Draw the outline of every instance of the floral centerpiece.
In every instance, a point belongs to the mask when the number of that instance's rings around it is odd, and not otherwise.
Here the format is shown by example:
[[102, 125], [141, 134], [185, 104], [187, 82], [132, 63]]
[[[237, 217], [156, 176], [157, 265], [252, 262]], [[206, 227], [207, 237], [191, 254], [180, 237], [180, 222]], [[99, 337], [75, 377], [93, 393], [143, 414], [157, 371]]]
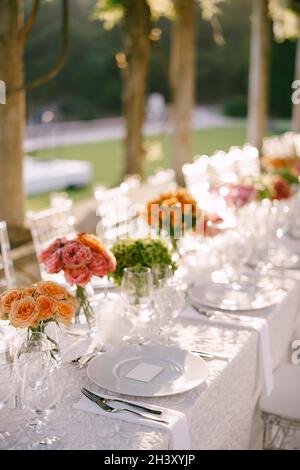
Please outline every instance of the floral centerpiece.
[[292, 187], [289, 183], [286, 178], [284, 178], [280, 175], [263, 174], [260, 179], [256, 181], [255, 186], [257, 193], [257, 199], [260, 200], [266, 199], [275, 200], [279, 200], [288, 199], [293, 196], [293, 192]]
[[180, 188], [173, 192], [162, 194], [159, 198], [149, 201], [147, 205], [147, 212], [148, 224], [153, 230], [159, 234], [165, 233], [169, 236], [172, 243], [173, 249], [177, 250], [177, 241], [181, 238], [188, 232], [192, 232], [196, 234], [201, 234], [205, 236], [212, 236], [216, 234], [214, 230], [210, 230], [212, 225], [223, 221], [222, 217], [216, 214], [210, 214], [201, 209], [194, 198], [189, 195], [188, 191], [184, 188]]
[[84, 314], [89, 325], [93, 319], [94, 314], [87, 296], [86, 287], [93, 276], [103, 277], [108, 274], [114, 271], [116, 267], [116, 262], [114, 256], [110, 251], [98, 238], [93, 235], [84, 233], [80, 233], [77, 237], [71, 240], [64, 238], [58, 238], [46, 249], [39, 255], [39, 261], [45, 265], [46, 271], [50, 274], [58, 273], [62, 271], [66, 281], [71, 286], [76, 286], [76, 295], [79, 301], [78, 307], [75, 316], [75, 320], [79, 322], [79, 316], [81, 312]]
[[253, 201], [257, 199], [257, 191], [253, 183], [239, 183], [233, 184], [235, 183], [224, 185], [215, 189], [224, 199], [229, 206], [233, 206], [238, 209]]
[[156, 239], [144, 239], [132, 240], [126, 239], [128, 240], [119, 240], [113, 245], [112, 250], [116, 260], [116, 269], [110, 275], [119, 286], [121, 283], [125, 267], [131, 267], [142, 266], [151, 268], [155, 265], [171, 265], [174, 272], [176, 269], [176, 264], [172, 261], [172, 257], [166, 245], [162, 240]]
[[[70, 323], [75, 313], [78, 306], [78, 300], [65, 288], [51, 281], [36, 283], [30, 287], [9, 289], [0, 296], [0, 319], [5, 320], [9, 320], [14, 327], [28, 329], [28, 339], [34, 340], [36, 333], [45, 333], [45, 329], [49, 322], [68, 324]], [[58, 351], [58, 344], [46, 334], [47, 339], [54, 345], [51, 351], [53, 357]]]

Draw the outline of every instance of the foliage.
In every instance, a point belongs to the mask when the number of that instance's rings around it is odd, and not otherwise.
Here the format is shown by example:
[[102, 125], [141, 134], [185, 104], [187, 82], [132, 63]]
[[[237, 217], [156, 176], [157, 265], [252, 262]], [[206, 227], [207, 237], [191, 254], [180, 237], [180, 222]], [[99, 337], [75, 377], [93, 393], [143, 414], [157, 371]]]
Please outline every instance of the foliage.
[[121, 283], [125, 267], [136, 267], [143, 266], [151, 268], [155, 265], [172, 265], [173, 271], [176, 269], [176, 264], [172, 261], [171, 254], [163, 241], [159, 239], [140, 239], [136, 240], [121, 240], [116, 242], [113, 246], [112, 251], [116, 259], [117, 267], [115, 271], [110, 275], [119, 286]]
[[278, 174], [287, 181], [290, 185], [299, 186], [299, 177], [297, 176], [287, 168], [285, 168], [278, 170], [277, 173]]
[[[116, 65], [116, 54], [122, 50], [121, 29], [118, 25], [110, 31], [104, 30], [102, 23], [90, 20], [95, 4], [95, 0], [71, 0], [70, 5], [70, 45], [66, 63], [59, 76], [39, 89], [27, 93], [27, 111], [29, 119], [38, 123], [44, 109], [50, 107], [55, 113], [55, 120], [66, 120], [89, 119], [112, 115], [121, 115], [121, 74]], [[197, 12], [197, 43], [196, 82], [197, 102], [202, 103], [219, 103], [229, 96], [247, 96], [248, 73], [250, 0], [228, 0], [223, 2], [220, 20], [226, 44], [219, 48], [212, 37], [210, 24], [203, 20], [200, 7]], [[60, 0], [50, 2], [42, 2], [37, 21], [26, 45], [26, 82], [31, 81], [55, 63], [59, 48], [59, 28]], [[290, 114], [291, 101], [290, 97], [291, 91], [290, 85], [293, 79], [295, 44], [289, 40], [282, 43], [272, 43], [270, 84], [271, 92], [271, 114], [278, 116], [286, 116]], [[167, 76], [168, 76], [171, 22], [163, 16], [154, 25], [162, 30], [161, 40], [153, 43], [148, 85], [148, 93], [161, 92], [168, 102], [170, 91]], [[25, 6], [31, 6], [30, 0], [25, 0]]]
[[300, 4], [299, 0], [269, 0], [269, 8], [273, 21], [273, 27], [274, 35], [280, 43], [286, 39], [296, 39], [300, 37]]
[[247, 99], [243, 96], [235, 96], [225, 99], [223, 102], [223, 114], [227, 116], [236, 117], [243, 117], [247, 116]]
[[[113, 27], [119, 22], [121, 21], [124, 15], [126, 6], [126, 0], [98, 0], [93, 14], [93, 18], [103, 21], [104, 28], [109, 29]], [[157, 20], [159, 17], [164, 16], [170, 18], [174, 17], [174, 8], [172, 0], [146, 0], [149, 6], [151, 14], [153, 20]]]

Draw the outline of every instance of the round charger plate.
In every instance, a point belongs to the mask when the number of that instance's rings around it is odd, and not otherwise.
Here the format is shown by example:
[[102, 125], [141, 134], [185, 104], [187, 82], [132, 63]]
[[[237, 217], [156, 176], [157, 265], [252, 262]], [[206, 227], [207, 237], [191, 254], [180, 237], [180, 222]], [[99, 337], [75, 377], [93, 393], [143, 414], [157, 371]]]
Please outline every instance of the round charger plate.
[[214, 309], [226, 312], [238, 312], [243, 313], [251, 311], [259, 311], [273, 306], [282, 300], [284, 293], [280, 288], [273, 290], [262, 287], [255, 287], [253, 291], [241, 288], [241, 290], [235, 289], [229, 284], [222, 284], [214, 283], [210, 281], [210, 282], [194, 285], [189, 291], [189, 297], [192, 303], [196, 304], [197, 306], [209, 309]]
[[[183, 350], [178, 347], [159, 345], [149, 345], [135, 346], [129, 345], [105, 352], [91, 361], [88, 366], [87, 370], [87, 374], [90, 379], [99, 386], [103, 388], [116, 393], [138, 397], [152, 397], [167, 396], [185, 392], [198, 386], [205, 381], [209, 374], [209, 370], [207, 364], [200, 357]], [[163, 369], [148, 382], [146, 382], [126, 377], [129, 373], [141, 364], [141, 370], [145, 369], [148, 365], [161, 367]]]

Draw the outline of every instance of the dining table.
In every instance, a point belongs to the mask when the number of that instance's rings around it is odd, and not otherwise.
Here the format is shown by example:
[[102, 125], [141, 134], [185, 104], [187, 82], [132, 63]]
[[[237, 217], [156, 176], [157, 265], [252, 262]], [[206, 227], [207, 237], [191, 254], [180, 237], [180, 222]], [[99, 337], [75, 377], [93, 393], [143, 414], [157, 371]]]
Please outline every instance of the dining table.
[[[259, 401], [264, 385], [261, 355], [265, 353], [261, 349], [259, 330], [253, 326], [257, 319], [263, 319], [268, 332], [271, 364], [271, 374], [280, 364], [291, 361], [291, 342], [296, 328], [300, 321], [300, 271], [287, 269], [273, 274], [285, 282], [281, 300], [270, 308], [238, 314], [208, 316], [187, 303], [174, 328], [178, 347], [187, 351], [202, 351], [211, 352], [213, 356], [204, 359], [210, 371], [205, 381], [191, 390], [170, 396], [137, 398], [119, 395], [123, 399], [139, 401], [149, 406], [180, 412], [185, 418], [186, 450], [195, 449], [259, 449], [262, 445], [262, 433], [263, 427], [260, 414]], [[112, 392], [100, 388], [87, 377], [86, 368], [80, 368], [71, 363], [66, 354], [60, 366], [60, 379], [61, 397], [55, 408], [48, 416], [47, 432], [59, 436], [59, 448], [65, 449], [116, 450], [158, 450], [175, 449], [172, 444], [168, 426], [157, 428], [149, 421], [137, 418], [129, 421], [124, 418], [114, 419], [108, 414], [88, 412], [76, 406], [82, 397], [81, 390], [84, 386], [95, 392], [103, 393], [109, 396]], [[5, 421], [12, 432], [11, 449], [27, 449], [29, 438], [22, 425], [30, 416], [29, 410], [16, 407], [5, 417], [1, 427], [5, 427]], [[72, 350], [74, 358], [81, 341], [80, 337], [66, 334], [64, 350]], [[208, 273], [194, 271], [189, 275], [196, 286]], [[95, 308], [96, 316], [101, 314], [103, 300]], [[297, 243], [287, 238], [285, 243], [295, 249]], [[109, 347], [116, 348], [119, 341]], [[117, 318], [119, 312], [114, 312]]]

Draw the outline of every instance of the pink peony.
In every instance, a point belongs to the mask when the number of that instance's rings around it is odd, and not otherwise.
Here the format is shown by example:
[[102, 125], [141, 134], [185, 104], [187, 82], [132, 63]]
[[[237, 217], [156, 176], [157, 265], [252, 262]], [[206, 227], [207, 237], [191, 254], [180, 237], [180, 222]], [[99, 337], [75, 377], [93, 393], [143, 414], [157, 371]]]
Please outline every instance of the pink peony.
[[64, 272], [66, 280], [70, 285], [75, 285], [83, 287], [87, 286], [86, 285], [90, 280], [92, 276], [92, 272], [85, 266], [83, 267], [78, 268], [80, 269], [65, 270]]
[[58, 250], [62, 248], [68, 241], [65, 237], [61, 238], [57, 238], [53, 243], [49, 245], [49, 247], [42, 251], [39, 256], [39, 261], [42, 263], [46, 263], [51, 256]]
[[63, 248], [62, 258], [64, 266], [68, 270], [77, 270], [86, 266], [91, 261], [92, 257], [92, 253], [89, 247], [75, 241], [72, 241]]
[[62, 259], [62, 254], [63, 250], [60, 248], [52, 254], [48, 258], [45, 262], [45, 266], [46, 270], [49, 274], [59, 273], [63, 268]]
[[93, 275], [101, 277], [103, 277], [110, 272], [114, 271], [116, 267], [116, 262], [114, 256], [109, 253], [109, 252], [104, 255], [102, 255], [95, 253], [93, 255], [91, 263], [89, 264], [89, 268], [93, 274]]

